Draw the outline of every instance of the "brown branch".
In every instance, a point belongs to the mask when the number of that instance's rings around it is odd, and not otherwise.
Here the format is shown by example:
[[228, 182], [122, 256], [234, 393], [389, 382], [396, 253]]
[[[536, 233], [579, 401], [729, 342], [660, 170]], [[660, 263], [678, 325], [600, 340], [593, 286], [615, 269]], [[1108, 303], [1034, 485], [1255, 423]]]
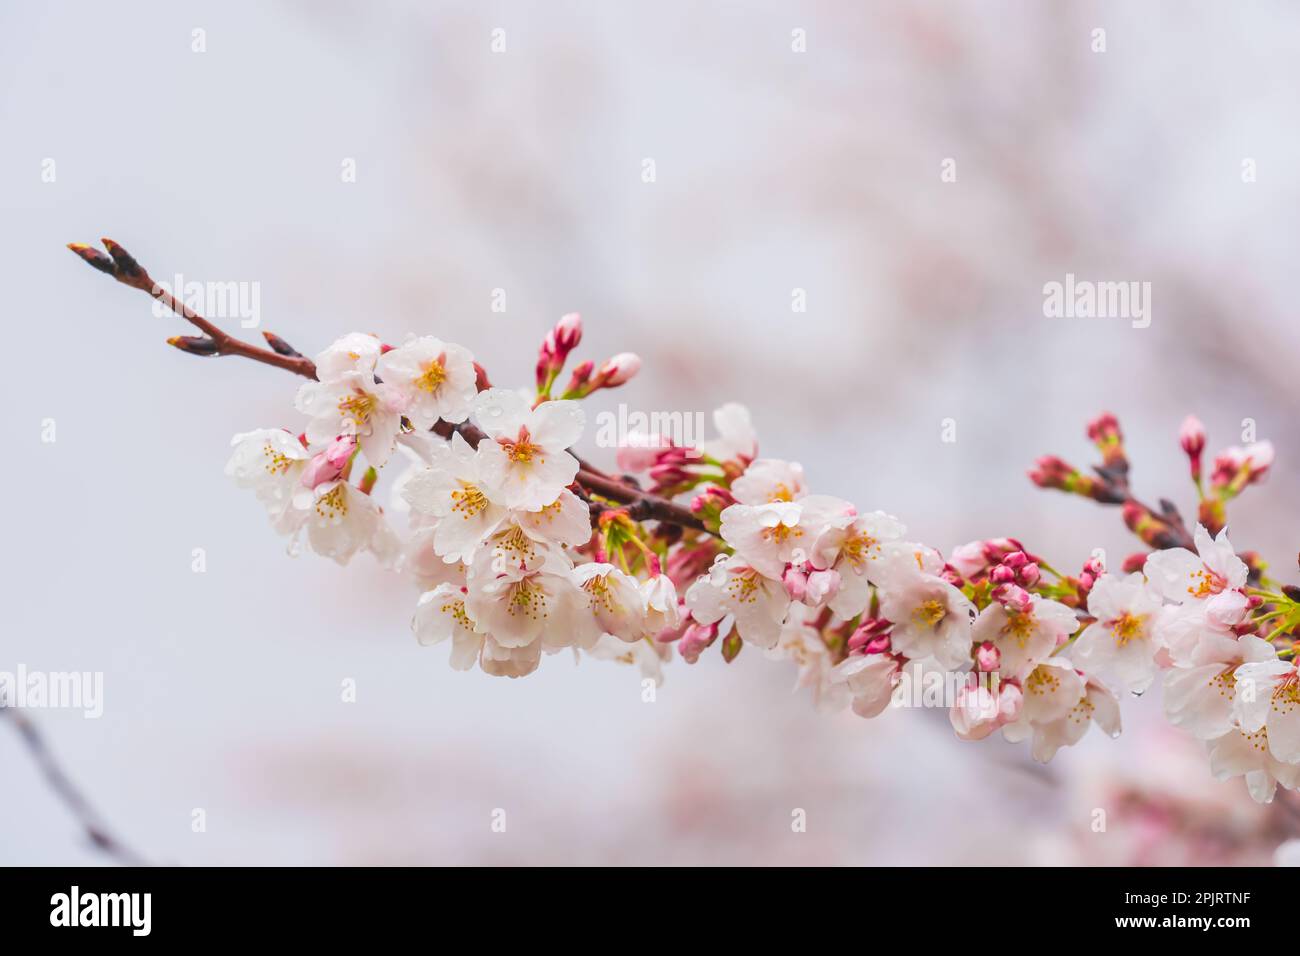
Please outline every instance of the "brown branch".
[[[263, 332], [270, 349], [254, 346], [235, 338], [185, 305], [152, 279], [144, 268], [121, 245], [106, 237], [103, 242], [108, 254], [87, 244], [71, 243], [67, 247], [92, 267], [131, 287], [145, 291], [204, 333], [200, 336], [176, 336], [166, 341], [183, 351], [199, 356], [238, 355], [312, 379], [317, 378], [314, 362], [300, 353], [274, 333]], [[609, 476], [579, 458], [578, 484], [602, 497], [626, 505], [629, 516], [636, 520], [658, 520], [710, 533], [702, 521], [688, 510], [665, 499], [642, 491]], [[486, 436], [479, 428], [467, 423], [455, 426], [440, 421], [432, 430], [444, 438], [449, 438], [457, 430], [473, 448]], [[486, 374], [480, 369], [482, 387], [487, 387]]]
[[111, 239], [102, 239], [108, 254], [83, 243], [70, 243], [67, 247], [94, 268], [130, 287], [144, 291], [203, 332], [203, 336], [177, 336], [167, 340], [169, 344], [193, 355], [206, 356], [236, 355], [286, 370], [310, 379], [316, 378], [315, 364], [271, 332], [262, 333], [272, 349], [254, 346], [232, 336], [191, 309], [151, 278], [145, 269], [122, 247]]
[[46, 781], [77, 821], [92, 845], [128, 867], [149, 865], [146, 860], [111, 834], [98, 814], [58, 764], [52, 752], [34, 723], [17, 707], [0, 702], [0, 717], [7, 717], [14, 725], [23, 743], [37, 764]]

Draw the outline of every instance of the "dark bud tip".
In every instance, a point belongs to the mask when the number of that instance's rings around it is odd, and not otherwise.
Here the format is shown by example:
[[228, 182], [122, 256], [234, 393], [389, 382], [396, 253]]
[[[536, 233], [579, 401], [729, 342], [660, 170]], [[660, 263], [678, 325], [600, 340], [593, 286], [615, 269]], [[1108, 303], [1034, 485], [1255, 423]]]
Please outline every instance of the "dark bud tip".
[[302, 354], [296, 350], [283, 339], [277, 335], [265, 330], [262, 334], [271, 349], [280, 355], [290, 357], [302, 357]]
[[102, 251], [84, 243], [68, 243], [67, 247], [95, 269], [109, 275], [116, 275], [116, 267], [113, 259]]
[[215, 340], [205, 336], [175, 336], [167, 340], [168, 344], [190, 354], [202, 356], [211, 356], [218, 354], [218, 346]]
[[101, 240], [116, 264], [119, 275], [123, 278], [137, 278], [144, 275], [144, 271], [133, 257], [121, 246], [113, 240], [106, 238]]

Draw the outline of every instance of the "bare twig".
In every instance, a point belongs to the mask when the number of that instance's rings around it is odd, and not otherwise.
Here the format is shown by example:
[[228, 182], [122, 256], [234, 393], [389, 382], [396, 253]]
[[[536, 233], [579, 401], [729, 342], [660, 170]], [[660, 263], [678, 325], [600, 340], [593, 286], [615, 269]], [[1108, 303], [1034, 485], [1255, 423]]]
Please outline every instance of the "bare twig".
[[[70, 243], [67, 247], [94, 268], [133, 288], [145, 291], [199, 329], [202, 336], [175, 336], [167, 342], [187, 353], [201, 356], [238, 355], [312, 379], [317, 378], [314, 362], [300, 353], [274, 333], [263, 332], [270, 349], [253, 346], [235, 338], [191, 309], [150, 278], [146, 270], [118, 243], [106, 237], [103, 241], [107, 253], [86, 244]], [[580, 459], [580, 468], [576, 480], [586, 490], [605, 499], [627, 506], [628, 515], [636, 520], [655, 520], [710, 533], [702, 521], [688, 510], [666, 499], [645, 492], [609, 476]], [[481, 430], [467, 423], [456, 426], [441, 422], [433, 430], [446, 439], [456, 430], [475, 448], [485, 436]], [[486, 373], [480, 371], [481, 387], [487, 387]]]
[[62, 769], [35, 724], [17, 707], [0, 702], [0, 717], [8, 718], [15, 727], [23, 743], [37, 764], [50, 787], [76, 819], [92, 844], [122, 864], [129, 866], [149, 865], [143, 857], [125, 845], [109, 831], [98, 814]]
[[254, 346], [235, 338], [191, 309], [151, 278], [147, 272], [126, 250], [113, 240], [105, 238], [102, 242], [107, 250], [107, 254], [91, 246], [80, 243], [70, 243], [67, 247], [94, 268], [133, 288], [144, 291], [203, 332], [203, 336], [176, 336], [167, 340], [169, 344], [191, 354], [202, 356], [237, 355], [287, 370], [313, 380], [316, 376], [315, 364], [272, 333], [263, 333], [272, 349]]

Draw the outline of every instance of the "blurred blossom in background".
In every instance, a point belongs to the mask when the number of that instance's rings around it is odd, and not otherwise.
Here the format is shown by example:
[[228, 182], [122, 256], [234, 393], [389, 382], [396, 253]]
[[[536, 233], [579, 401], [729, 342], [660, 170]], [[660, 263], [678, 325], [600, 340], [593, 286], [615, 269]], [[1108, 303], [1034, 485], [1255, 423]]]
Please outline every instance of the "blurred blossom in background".
[[[310, 555], [290, 560], [259, 507], [221, 474], [233, 432], [294, 423], [292, 379], [255, 363], [192, 359], [162, 344], [187, 328], [78, 264], [63, 243], [115, 237], [160, 277], [259, 283], [261, 324], [310, 354], [344, 332], [433, 333], [471, 348], [498, 384], [529, 384], [538, 341], [561, 313], [584, 313], [584, 354], [640, 353], [642, 375], [590, 408], [701, 413], [733, 399], [749, 404], [764, 453], [802, 462], [815, 488], [900, 515], [916, 538], [944, 546], [1007, 534], [1073, 570], [1098, 546], [1115, 562], [1139, 547], [1113, 511], [1031, 487], [1023, 471], [1042, 452], [1089, 461], [1083, 423], [1104, 408], [1124, 422], [1138, 495], [1193, 501], [1175, 434], [1188, 411], [1208, 423], [1211, 449], [1239, 442], [1244, 418], [1280, 452], [1271, 480], [1234, 510], [1232, 541], [1263, 553], [1285, 580], [1295, 555], [1300, 454], [1292, 306], [1300, 139], [1294, 117], [1300, 10], [1283, 4], [937, 2], [910, 8], [888, 3], [141, 3], [123, 7], [87, 2], [7, 5], [0, 14], [0, 183], [8, 326], [31, 351], [6, 374], [10, 498], [2, 668], [104, 671], [104, 717], [59, 710], [34, 714], [63, 762], [125, 839], [152, 860], [197, 864], [488, 863], [1265, 864], [1300, 825], [1294, 793], [1257, 808], [1240, 781], [1214, 782], [1196, 743], [1162, 724], [1157, 690], [1126, 705], [1118, 742], [1095, 731], [1044, 769], [1019, 745], [954, 740], [944, 711], [891, 710], [875, 721], [816, 715], [789, 668], [755, 653], [671, 667], [653, 705], [631, 669], [557, 655], [522, 682], [456, 672], [409, 634], [410, 587], [363, 557], [346, 570]], [[98, 863], [10, 732], [0, 736], [6, 780], [0, 863]], [[1045, 318], [1042, 288], [1065, 277], [1152, 283], [1151, 321]], [[45, 419], [57, 421], [57, 442], [39, 441]]]

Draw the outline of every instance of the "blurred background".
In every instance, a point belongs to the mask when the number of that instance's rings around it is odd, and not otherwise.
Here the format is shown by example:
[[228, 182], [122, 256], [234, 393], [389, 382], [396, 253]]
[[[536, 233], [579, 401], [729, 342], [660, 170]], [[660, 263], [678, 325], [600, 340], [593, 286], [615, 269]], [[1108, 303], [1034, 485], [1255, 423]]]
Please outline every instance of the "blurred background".
[[[298, 423], [289, 375], [245, 361], [193, 359], [163, 344], [189, 327], [77, 262], [64, 243], [116, 238], [158, 278], [259, 283], [261, 324], [311, 354], [343, 332], [433, 333], [469, 346], [499, 384], [529, 384], [539, 337], [565, 311], [585, 315], [584, 357], [635, 350], [646, 362], [637, 380], [594, 406], [703, 413], [731, 399], [750, 406], [764, 454], [802, 461], [815, 488], [903, 517], [913, 536], [942, 548], [1008, 534], [1073, 571], [1099, 546], [1116, 560], [1139, 547], [1113, 511], [1031, 487], [1023, 472], [1042, 452], [1089, 464], [1084, 422], [1106, 408], [1122, 418], [1139, 496], [1194, 505], [1175, 431], [1189, 411], [1208, 423], [1211, 450], [1240, 442], [1245, 418], [1279, 449], [1274, 476], [1229, 512], [1234, 543], [1263, 552], [1283, 579], [1295, 581], [1297, 465], [1293, 235], [1300, 193], [1300, 136], [1295, 118], [1300, 9], [1285, 3], [762, 2], [102, 2], [6, 4], [0, 12], [0, 247], [9, 341], [26, 355], [4, 374], [7, 515], [0, 669], [104, 671], [104, 717], [50, 709], [32, 714], [61, 762], [123, 839], [150, 860], [192, 864], [505, 863], [1245, 864], [1265, 862], [1300, 823], [1295, 800], [1257, 808], [1240, 781], [1214, 782], [1199, 744], [1163, 725], [1157, 691], [1127, 705], [1122, 739], [1091, 735], [1042, 769], [1021, 745], [956, 741], [943, 712], [890, 711], [875, 721], [817, 715], [790, 667], [747, 652], [728, 668], [714, 651], [696, 668], [673, 662], [655, 703], [645, 705], [635, 670], [558, 656], [521, 682], [450, 670], [446, 648], [419, 648], [407, 628], [416, 593], [364, 555], [344, 570], [311, 554], [290, 560], [256, 501], [221, 474], [232, 433]], [[8, 727], [0, 724], [0, 863], [101, 863]], [[1152, 322], [1044, 318], [1042, 286], [1065, 277], [1153, 283]], [[793, 810], [807, 812], [807, 833], [791, 832]]]

